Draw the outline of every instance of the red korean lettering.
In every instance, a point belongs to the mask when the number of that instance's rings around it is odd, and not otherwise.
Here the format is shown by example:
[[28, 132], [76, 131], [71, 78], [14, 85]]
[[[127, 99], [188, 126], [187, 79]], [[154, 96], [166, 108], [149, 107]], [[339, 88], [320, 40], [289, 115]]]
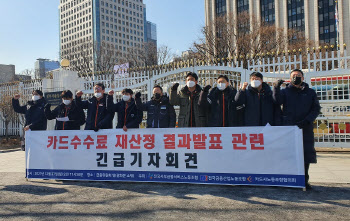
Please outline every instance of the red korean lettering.
[[[64, 140], [64, 139], [68, 139], [68, 136], [59, 136], [59, 143], [60, 145], [63, 144], [68, 144], [68, 140]], [[68, 149], [68, 146], [58, 146], [60, 147], [57, 149]]]
[[107, 135], [98, 135], [97, 138], [97, 144], [96, 149], [107, 149], [107, 144], [106, 146], [107, 142]]
[[194, 149], [206, 149], [206, 142], [207, 136], [204, 134], [193, 134]]
[[[137, 134], [137, 137], [134, 133], [129, 141], [130, 145], [130, 149], [139, 149], [141, 148], [141, 144], [140, 146], [142, 139], [142, 138], [140, 134]], [[136, 144], [133, 144], [134, 143]]]
[[74, 136], [74, 138], [72, 139], [70, 144], [74, 146], [74, 149], [77, 149], [77, 146], [80, 145], [81, 145], [81, 141], [78, 136]]
[[47, 148], [51, 147], [52, 145], [54, 150], [55, 148], [56, 150], [57, 142], [58, 140], [56, 136], [49, 136], [48, 139], [48, 143]]
[[175, 134], [164, 134], [164, 145], [165, 149], [175, 149]]
[[237, 146], [240, 145], [246, 145], [246, 142], [247, 138], [246, 134], [232, 134], [232, 136], [233, 140], [232, 138], [233, 149], [238, 150], [245, 150], [247, 149], [246, 146]]
[[264, 137], [262, 133], [258, 134], [250, 134], [250, 139], [251, 149], [254, 150], [264, 150], [264, 146], [255, 146], [258, 145], [264, 145]]
[[143, 135], [144, 148], [149, 149], [153, 149], [155, 146], [154, 141], [155, 143], [155, 135], [153, 134], [149, 135], [145, 134], [146, 135]]
[[185, 148], [190, 149], [190, 143], [191, 139], [190, 134], [178, 134], [178, 136], [180, 139], [179, 138], [179, 143], [178, 147], [181, 148]]
[[84, 141], [84, 143], [82, 144], [86, 145], [87, 149], [90, 149], [90, 146], [93, 145], [94, 145], [94, 140], [89, 134]]
[[220, 134], [209, 134], [210, 139], [209, 143], [210, 143], [209, 149], [223, 149], [222, 145], [220, 144], [222, 143], [221, 138], [222, 135]]
[[127, 149], [127, 135], [116, 135], [117, 140], [117, 144], [114, 146], [118, 148], [119, 147], [121, 147], [123, 149]]

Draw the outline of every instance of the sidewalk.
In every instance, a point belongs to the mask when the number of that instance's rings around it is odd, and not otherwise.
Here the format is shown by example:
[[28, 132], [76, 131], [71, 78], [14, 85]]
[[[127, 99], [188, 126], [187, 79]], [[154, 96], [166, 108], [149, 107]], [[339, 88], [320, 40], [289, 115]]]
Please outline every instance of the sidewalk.
[[[350, 153], [318, 153], [318, 164], [311, 164], [310, 169], [310, 182], [313, 183], [350, 183]], [[23, 173], [24, 177], [25, 169], [25, 155], [24, 151], [17, 150], [5, 152], [7, 151], [0, 152], [0, 172], [14, 172]]]

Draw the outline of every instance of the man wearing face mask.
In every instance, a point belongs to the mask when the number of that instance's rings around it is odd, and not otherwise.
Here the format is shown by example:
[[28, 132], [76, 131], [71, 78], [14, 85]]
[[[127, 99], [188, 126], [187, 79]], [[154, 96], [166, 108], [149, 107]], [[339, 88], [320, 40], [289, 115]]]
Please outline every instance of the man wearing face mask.
[[19, 101], [20, 95], [16, 94], [12, 100], [12, 104], [15, 112], [23, 114], [25, 114], [25, 120], [26, 120], [25, 124], [24, 131], [33, 130], [33, 131], [46, 130], [47, 128], [47, 120], [44, 113], [44, 107], [46, 103], [46, 101], [41, 90], [35, 90], [32, 94], [32, 100], [27, 102], [27, 104], [23, 106], [20, 106]]
[[122, 90], [122, 94], [123, 96], [121, 101], [115, 104], [113, 104], [113, 99], [114, 91], [109, 91], [108, 96], [108, 107], [113, 109], [111, 110], [113, 114], [116, 112], [118, 113], [118, 123], [116, 127], [118, 130], [118, 128], [122, 128], [125, 132], [130, 128], [139, 128], [139, 126], [142, 121], [143, 115], [143, 111], [139, 110], [136, 106], [135, 101], [132, 97], [133, 93], [134, 92], [130, 89], [126, 88]]
[[87, 115], [86, 119], [85, 130], [92, 130], [97, 131], [100, 129], [112, 129], [113, 125], [112, 123], [114, 112], [113, 114], [107, 106], [107, 94], [105, 94], [105, 86], [101, 83], [99, 83], [94, 86], [94, 96], [88, 100], [82, 101], [81, 96], [83, 95], [83, 91], [78, 91], [76, 95], [76, 102], [77, 106], [83, 109], [87, 109]]
[[206, 86], [201, 93], [199, 101], [199, 106], [203, 108], [210, 108], [211, 116], [208, 125], [211, 127], [231, 127], [238, 126], [237, 111], [237, 105], [235, 101], [235, 97], [237, 90], [229, 86], [229, 82], [228, 77], [224, 75], [220, 75], [217, 80], [217, 87], [213, 88], [208, 95], [208, 91], [212, 87], [209, 85]]
[[83, 110], [75, 104], [75, 102], [73, 99], [73, 93], [69, 90], [64, 90], [61, 95], [62, 99], [62, 103], [55, 108], [54, 110], [50, 111], [51, 104], [46, 104], [45, 107], [45, 115], [48, 120], [51, 120], [56, 119], [55, 131], [56, 130], [80, 130], [80, 126], [84, 124], [85, 122], [85, 114]]
[[281, 90], [280, 88], [284, 81], [282, 80], [277, 81], [273, 91], [273, 97], [276, 103], [283, 106], [282, 117], [282, 123], [286, 126], [291, 125], [295, 125], [303, 130], [304, 158], [305, 168], [305, 181], [307, 189], [311, 189], [309, 182], [309, 175], [308, 171], [309, 169], [310, 163], [316, 163], [316, 152], [314, 146], [314, 140], [313, 123], [319, 114], [321, 108], [317, 96], [316, 92], [310, 88], [308, 84], [304, 82], [304, 75], [302, 71], [298, 69], [296, 69], [291, 72], [290, 77], [291, 83], [286, 85], [286, 88]]
[[170, 104], [175, 106], [178, 105], [180, 106], [180, 112], [178, 118], [178, 127], [206, 127], [206, 109], [200, 108], [198, 104], [200, 92], [203, 90], [198, 84], [198, 77], [196, 73], [189, 72], [186, 77], [186, 86], [177, 93], [177, 89], [180, 83], [176, 83], [172, 86], [170, 94]]
[[263, 75], [258, 72], [253, 72], [250, 76], [250, 84], [244, 82], [240, 90], [236, 93], [235, 100], [238, 105], [244, 105], [244, 126], [264, 126], [268, 123], [273, 126], [280, 125], [280, 119], [279, 121], [280, 113], [280, 106], [275, 103], [272, 96], [272, 91], [269, 85], [263, 82]]
[[135, 94], [135, 99], [137, 108], [142, 111], [147, 111], [147, 128], [174, 128], [176, 123], [176, 114], [173, 106], [169, 103], [169, 99], [163, 95], [163, 89], [159, 85], [155, 85], [153, 89], [153, 96], [151, 100], [145, 103], [142, 103], [141, 98], [141, 93], [139, 92]]

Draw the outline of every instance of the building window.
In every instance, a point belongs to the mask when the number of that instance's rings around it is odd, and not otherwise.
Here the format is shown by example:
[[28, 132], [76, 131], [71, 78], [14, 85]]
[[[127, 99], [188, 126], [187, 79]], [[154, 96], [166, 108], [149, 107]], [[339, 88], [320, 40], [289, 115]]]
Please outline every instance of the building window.
[[249, 9], [249, 0], [237, 0], [237, 12], [240, 13], [246, 11], [250, 10]]
[[338, 44], [337, 41], [337, 29], [336, 31], [337, 23], [336, 25], [337, 20], [336, 19], [337, 3], [333, 2], [334, 1], [318, 0], [318, 4], [319, 26], [319, 37], [320, 43], [325, 43], [334, 44], [332, 45]]
[[306, 30], [305, 29], [304, 12], [304, 1], [296, 0], [288, 0], [287, 11], [288, 9], [288, 28], [291, 29], [296, 29], [302, 31]]
[[216, 16], [218, 16], [225, 15], [226, 13], [226, 0], [215, 0], [215, 2]]
[[261, 9], [261, 20], [267, 23], [268, 24], [274, 24], [275, 20], [275, 4], [274, 0], [262, 0], [260, 1]]

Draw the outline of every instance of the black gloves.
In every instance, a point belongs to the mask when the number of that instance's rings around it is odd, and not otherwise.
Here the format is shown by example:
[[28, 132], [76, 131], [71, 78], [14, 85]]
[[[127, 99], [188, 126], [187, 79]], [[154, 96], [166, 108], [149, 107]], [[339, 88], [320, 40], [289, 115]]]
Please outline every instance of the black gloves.
[[171, 90], [176, 91], [179, 85], [179, 83], [175, 83], [171, 88]]
[[205, 86], [203, 90], [204, 92], [208, 92], [211, 87], [212, 86], [208, 85], [206, 86]]
[[297, 122], [297, 126], [301, 129], [303, 129], [310, 124], [310, 122], [306, 120], [302, 120], [302, 121]]
[[276, 87], [278, 88], [282, 87], [281, 86], [285, 81], [281, 79], [279, 81], [278, 79], [275, 83]]
[[97, 128], [96, 126], [94, 129], [95, 132], [98, 132], [99, 130], [98, 126]]
[[137, 99], [141, 97], [141, 93], [139, 92], [138, 91], [135, 95], [136, 100]]

